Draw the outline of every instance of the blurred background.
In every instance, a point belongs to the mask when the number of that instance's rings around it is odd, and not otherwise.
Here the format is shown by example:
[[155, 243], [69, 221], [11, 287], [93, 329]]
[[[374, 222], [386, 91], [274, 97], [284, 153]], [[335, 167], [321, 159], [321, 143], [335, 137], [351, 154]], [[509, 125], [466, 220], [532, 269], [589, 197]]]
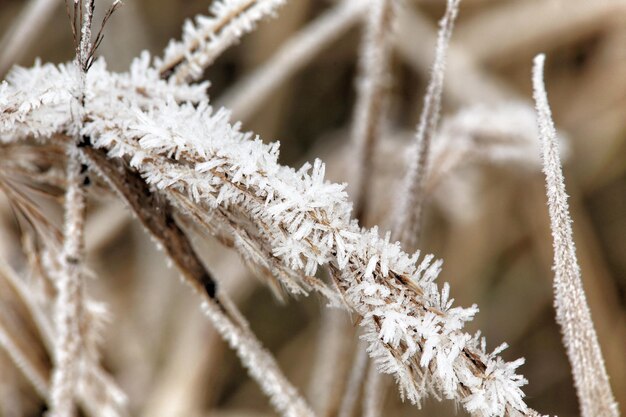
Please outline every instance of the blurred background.
[[[441, 119], [444, 125], [460, 112], [480, 105], [495, 116], [505, 102], [532, 104], [530, 71], [532, 59], [539, 52], [547, 53], [546, 83], [555, 121], [563, 137], [565, 173], [582, 276], [611, 381], [622, 411], [626, 409], [626, 0], [463, 0], [449, 55]], [[473, 156], [451, 172], [429, 200], [421, 249], [445, 260], [440, 280], [450, 282], [452, 295], [460, 305], [479, 304], [480, 311], [469, 330], [482, 330], [491, 348], [508, 341], [505, 359], [527, 358], [521, 372], [530, 382], [525, 388], [528, 404], [542, 413], [564, 417], [578, 415], [577, 402], [552, 303], [552, 244], [538, 147], [523, 163], [499, 163]], [[200, 313], [196, 300], [166, 264], [147, 236], [118, 202], [93, 198], [86, 235], [90, 266], [97, 278], [88, 280], [88, 294], [108, 305], [110, 322], [103, 332], [102, 362], [129, 397], [129, 410], [134, 417], [274, 416], [266, 399]], [[358, 18], [349, 22], [319, 51], [254, 105], [240, 90], [301, 31], [339, 6], [331, 0], [291, 0], [278, 14], [221, 56], [205, 73], [213, 103], [233, 107], [233, 118], [268, 141], [281, 141], [281, 161], [294, 167], [318, 157], [327, 162], [330, 179], [349, 182], [351, 157], [350, 133], [355, 97], [355, 82], [362, 25]], [[355, 355], [357, 327], [348, 315], [329, 313], [319, 296], [279, 299], [244, 267], [236, 255], [200, 233], [193, 240], [220, 283], [237, 302], [259, 338], [274, 353], [285, 372], [322, 417], [335, 415]], [[364, 225], [386, 228], [394, 202], [394, 187], [403, 174], [402, 152], [411, 138], [420, 113], [434, 51], [437, 23], [446, 6], [443, 0], [405, 0], [396, 22], [390, 100], [385, 132], [377, 149], [371, 208]], [[123, 71], [143, 48], [158, 56], [170, 38], [178, 38], [183, 20], [206, 10], [209, 0], [128, 0], [110, 21], [100, 51], [111, 69]], [[25, 36], [24, 46], [8, 58], [6, 44], [0, 43], [0, 62], [31, 66], [36, 56], [46, 63], [71, 61], [73, 53], [70, 29], [61, 0]], [[0, 417], [40, 415], [43, 404], [6, 355], [0, 349]], [[20, 228], [4, 196], [0, 194], [0, 255], [19, 271], [26, 265], [20, 247]], [[384, 416], [448, 416], [465, 414], [452, 403], [426, 399], [421, 410], [400, 400], [394, 385], [387, 393]], [[0, 0], [0, 30], [4, 35], [29, 2], [22, 0]], [[0, 289], [0, 310], [8, 311], [11, 301]], [[7, 313], [0, 316], [5, 323], [16, 318]], [[41, 353], [42, 362], [49, 365], [49, 357]], [[2, 79], [9, 68], [0, 66]], [[99, 2], [100, 13], [109, 3]], [[51, 219], [59, 213], [50, 207]]]

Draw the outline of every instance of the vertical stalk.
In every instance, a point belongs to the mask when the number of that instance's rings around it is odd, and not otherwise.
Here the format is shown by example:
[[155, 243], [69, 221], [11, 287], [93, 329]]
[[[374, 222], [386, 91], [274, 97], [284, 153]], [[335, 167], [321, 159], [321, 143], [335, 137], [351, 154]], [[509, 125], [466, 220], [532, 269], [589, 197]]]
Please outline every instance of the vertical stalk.
[[[50, 396], [51, 417], [70, 417], [75, 415], [75, 398], [83, 341], [81, 327], [83, 316], [83, 289], [84, 239], [86, 200], [84, 185], [86, 178], [86, 167], [80, 163], [77, 147], [83, 145], [82, 131], [84, 112], [86, 75], [92, 58], [91, 29], [95, 5], [95, 0], [88, 0], [85, 6], [82, 0], [74, 0], [73, 11], [73, 33], [75, 37], [76, 56], [75, 60], [76, 70], [75, 101], [73, 100], [73, 115], [74, 121], [71, 131], [74, 141], [67, 144], [67, 185], [64, 204], [65, 216], [63, 243], [60, 259], [60, 270], [57, 279], [58, 290], [55, 315], [57, 330], [57, 337], [55, 345], [55, 364], [52, 380]], [[76, 25], [76, 15], [80, 15], [80, 29]], [[65, 3], [69, 14], [69, 5]]]

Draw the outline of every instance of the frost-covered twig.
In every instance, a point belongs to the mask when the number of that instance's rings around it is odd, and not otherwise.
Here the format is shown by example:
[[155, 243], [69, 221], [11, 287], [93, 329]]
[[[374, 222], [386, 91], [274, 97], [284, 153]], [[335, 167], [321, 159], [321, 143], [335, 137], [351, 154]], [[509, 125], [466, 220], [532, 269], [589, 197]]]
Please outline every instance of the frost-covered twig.
[[81, 331], [83, 286], [82, 282], [84, 255], [85, 196], [82, 183], [85, 177], [81, 172], [81, 166], [76, 157], [70, 153], [68, 160], [68, 184], [65, 200], [66, 218], [64, 236], [64, 245], [60, 260], [61, 270], [56, 278], [58, 290], [56, 311], [57, 339], [55, 351], [55, 370], [53, 375], [50, 400], [54, 417], [72, 416], [74, 411], [73, 398], [75, 393], [78, 377], [78, 369], [83, 341]]
[[424, 103], [415, 139], [415, 147], [409, 168], [406, 174], [399, 196], [399, 203], [395, 218], [394, 231], [407, 248], [413, 248], [419, 235], [421, 226], [421, 219], [424, 201], [423, 189], [425, 178], [429, 165], [431, 142], [437, 126], [440, 111], [447, 50], [457, 14], [460, 0], [448, 0], [446, 12], [440, 23], [440, 27], [431, 77], [426, 94], [424, 98]]
[[[91, 49], [91, 33], [95, 4], [95, 0], [88, 0], [83, 8], [83, 1], [75, 0], [72, 28], [74, 34], [80, 33], [75, 41], [76, 52], [75, 63], [75, 79], [73, 85], [73, 100], [69, 103], [73, 108], [72, 123], [69, 130], [74, 140], [67, 144], [67, 185], [64, 205], [65, 217], [63, 245], [59, 261], [60, 270], [55, 278], [58, 289], [55, 312], [55, 322], [57, 330], [54, 359], [55, 364], [50, 391], [50, 412], [52, 417], [72, 417], [75, 412], [75, 398], [81, 357], [84, 344], [81, 322], [84, 314], [82, 310], [83, 303], [84, 233], [86, 209], [86, 194], [84, 189], [85, 173], [86, 168], [79, 162], [76, 148], [82, 141], [82, 135], [84, 112], [86, 75], [92, 58]], [[78, 28], [75, 23], [77, 15], [82, 15], [81, 24]]]
[[69, 417], [75, 414], [75, 401], [78, 388], [85, 389], [102, 384], [88, 382], [80, 386], [81, 373], [85, 373], [83, 379], [98, 378], [104, 383], [104, 375], [85, 371], [89, 366], [82, 362], [97, 357], [97, 350], [94, 344], [91, 354], [87, 353], [90, 333], [84, 326], [84, 317], [88, 314], [84, 310], [83, 282], [85, 254], [84, 241], [86, 206], [86, 171], [88, 167], [80, 162], [78, 148], [86, 145], [82, 132], [85, 120], [85, 104], [87, 96], [86, 78], [89, 70], [93, 63], [95, 52], [103, 38], [102, 31], [108, 20], [120, 4], [120, 0], [115, 0], [104, 16], [100, 30], [92, 43], [92, 26], [95, 9], [95, 0], [73, 0], [73, 14], [70, 10], [69, 0], [66, 0], [66, 7], [72, 26], [76, 52], [73, 75], [73, 82], [67, 87], [73, 97], [70, 102], [71, 120], [67, 128], [67, 133], [72, 139], [67, 145], [67, 184], [64, 205], [65, 217], [63, 247], [60, 256], [58, 273], [55, 277], [58, 289], [55, 312], [55, 320], [57, 329], [54, 360], [55, 364], [50, 391], [51, 417]]
[[360, 55], [360, 66], [357, 81], [357, 93], [352, 130], [352, 139], [356, 152], [356, 156], [352, 162], [353, 168], [352, 180], [353, 185], [354, 215], [357, 219], [361, 219], [367, 210], [366, 206], [368, 198], [367, 191], [372, 175], [372, 161], [374, 149], [381, 133], [385, 119], [390, 79], [390, 67], [391, 41], [395, 11], [395, 0], [370, 0], [367, 21], [365, 26]]
[[572, 224], [559, 154], [555, 128], [553, 123], [543, 79], [544, 55], [539, 55], [534, 59], [533, 74], [533, 85], [541, 143], [554, 250], [554, 283], [556, 316], [562, 332], [583, 417], [618, 417], [619, 413], [610, 385], [603, 358], [584, 291], [573, 238]]
[[[479, 339], [458, 332], [463, 322], [470, 319], [476, 309], [451, 308], [447, 300], [447, 289], [440, 297], [433, 280], [438, 273], [439, 263], [430, 264], [432, 258], [428, 257], [418, 266], [416, 257], [410, 257], [389, 241], [380, 239], [376, 231], [361, 231], [349, 219], [349, 206], [340, 187], [323, 182], [323, 165], [316, 163], [310, 175], [304, 169], [297, 172], [276, 164], [276, 147], [251, 140], [226, 123], [226, 113], [211, 114], [208, 108], [184, 106], [167, 103], [162, 109], [133, 115], [124, 110], [128, 123], [109, 112], [97, 115], [108, 120], [96, 121], [87, 129], [97, 138], [93, 144], [112, 150], [111, 155], [135, 155], [131, 162], [149, 181], [171, 197], [171, 192], [188, 194], [196, 204], [206, 204], [207, 209], [224, 215], [231, 226], [246, 230], [251, 239], [266, 242], [273, 248], [273, 254], [290, 267], [311, 276], [319, 263], [329, 263], [349, 305], [370, 325], [369, 343], [372, 354], [384, 364], [383, 371], [395, 374], [406, 396], [417, 403], [428, 391], [463, 400], [467, 408], [477, 415], [496, 415], [505, 411], [526, 411], [519, 388], [525, 381], [512, 372], [521, 362], [508, 364], [482, 350]], [[196, 140], [198, 132], [207, 132], [211, 140]], [[165, 155], [177, 156], [182, 163], [166, 162]], [[297, 283], [305, 290], [310, 285], [306, 281]], [[237, 246], [247, 258], [245, 246]], [[422, 336], [429, 340], [422, 346]], [[156, 126], [172, 126], [164, 130]], [[452, 368], [445, 367], [448, 360]]]
[[219, 0], [212, 3], [210, 10], [211, 16], [197, 16], [195, 24], [190, 20], [186, 21], [183, 30], [183, 37], [181, 41], [171, 41], [164, 53], [163, 58], [156, 61], [155, 66], [159, 71], [163, 79], [173, 78], [176, 82], [181, 83], [193, 81], [201, 77], [203, 70], [207, 67], [226, 49], [235, 43], [244, 35], [254, 29], [259, 21], [274, 14], [277, 9], [286, 3], [286, 0]]
[[[520, 388], [526, 381], [514, 371], [523, 361], [505, 362], [496, 353], [488, 353], [480, 338], [463, 332], [463, 325], [476, 313], [476, 306], [468, 309], [451, 306], [446, 285], [441, 293], [435, 282], [441, 263], [428, 256], [420, 261], [419, 254], [407, 255], [399, 245], [379, 236], [378, 231], [361, 229], [350, 218], [351, 206], [341, 185], [325, 182], [323, 165], [319, 160], [298, 170], [278, 165], [278, 144], [264, 144], [228, 122], [228, 111], [213, 112], [206, 101], [178, 104], [166, 95], [149, 99], [132, 89], [120, 89], [117, 84], [127, 75], [110, 75], [98, 61], [87, 76], [89, 90], [94, 97], [85, 104], [89, 119], [82, 133], [91, 137], [93, 146], [107, 151], [109, 158], [127, 158], [132, 168], [183, 214], [189, 214], [206, 228], [224, 236], [244, 258], [267, 271], [270, 261], [286, 273], [276, 276], [290, 291], [304, 292], [312, 288], [333, 296], [313, 277], [318, 265], [329, 265], [336, 285], [342, 292], [346, 305], [359, 315], [366, 326], [370, 353], [386, 372], [394, 375], [404, 395], [415, 403], [430, 393], [459, 401], [476, 416], [496, 416], [504, 413], [530, 415]], [[0, 127], [7, 124], [13, 140], [24, 134], [38, 134], [29, 128], [40, 126], [46, 105], [33, 112], [24, 110], [16, 120], [13, 113], [7, 115], [10, 121], [1, 120]], [[13, 98], [23, 86], [31, 85], [30, 76], [40, 76], [43, 70], [49, 75], [48, 83], [56, 84], [64, 72], [49, 65], [20, 73], [13, 84], [5, 86], [5, 94]], [[56, 121], [69, 119], [60, 98], [50, 107], [56, 114]], [[151, 81], [157, 93], [167, 86], [167, 82]], [[153, 77], [148, 69], [143, 76]]]
[[240, 81], [219, 100], [220, 104], [227, 108], [231, 109], [234, 119], [246, 121], [252, 114], [284, 80], [303, 67], [321, 51], [359, 20], [369, 4], [363, 0], [343, 0], [338, 4], [334, 6], [298, 32], [285, 41], [279, 50], [264, 64], [245, 77]]
[[265, 350], [247, 327], [243, 326], [237, 326], [217, 304], [205, 300], [202, 306], [204, 312], [211, 320], [217, 330], [228, 343], [232, 349], [236, 351], [243, 365], [257, 382], [262, 390], [270, 399], [274, 408], [286, 417], [313, 417], [314, 413], [309, 407], [296, 390], [278, 370], [278, 366], [270, 353]]

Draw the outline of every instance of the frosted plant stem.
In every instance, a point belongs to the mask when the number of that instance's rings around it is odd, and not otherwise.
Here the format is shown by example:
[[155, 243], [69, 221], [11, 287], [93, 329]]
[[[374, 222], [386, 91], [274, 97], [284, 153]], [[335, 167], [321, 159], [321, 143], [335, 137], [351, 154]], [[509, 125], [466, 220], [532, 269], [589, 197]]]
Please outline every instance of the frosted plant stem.
[[460, 0], [448, 0], [445, 14], [439, 24], [440, 28], [438, 36], [434, 62], [431, 73], [431, 77], [424, 100], [424, 104], [416, 132], [414, 154], [411, 155], [410, 164], [404, 180], [398, 199], [399, 203], [395, 218], [394, 231], [407, 249], [414, 249], [420, 233], [424, 200], [424, 184], [430, 157], [431, 140], [435, 133], [440, 115], [441, 100], [445, 70], [447, 50], [457, 14]]
[[67, 144], [67, 182], [64, 205], [65, 219], [63, 245], [59, 262], [60, 270], [57, 279], [58, 289], [55, 312], [55, 318], [57, 330], [55, 350], [55, 363], [50, 392], [50, 417], [72, 417], [75, 413], [75, 400], [83, 340], [81, 329], [83, 298], [82, 272], [84, 260], [84, 236], [86, 208], [86, 195], [83, 184], [85, 177], [84, 173], [86, 169], [79, 161], [76, 147], [82, 142], [81, 132], [83, 125], [86, 75], [91, 55], [91, 29], [96, 0], [88, 0], [85, 6], [82, 0], [74, 0], [74, 21], [77, 15], [81, 16], [81, 25], [78, 29], [73, 22], [72, 26], [75, 37], [80, 29], [77, 42], [75, 39], [76, 55], [76, 77], [75, 94], [72, 132], [74, 140]]
[[73, 151], [73, 145], [70, 145], [68, 155], [67, 178], [67, 189], [65, 197], [65, 219], [64, 242], [60, 261], [61, 269], [58, 279], [58, 290], [56, 312], [57, 335], [55, 353], [55, 367], [52, 379], [50, 401], [52, 417], [66, 417], [73, 416], [75, 411], [74, 399], [82, 341], [80, 322], [82, 314], [82, 284], [81, 275], [84, 258], [83, 249], [84, 244], [85, 202], [85, 194], [82, 186], [83, 178], [81, 167]]
[[183, 39], [179, 41], [172, 41], [165, 50], [163, 58], [157, 61], [156, 65], [163, 79], [172, 79], [178, 83], [192, 82], [199, 79], [206, 68], [226, 49], [235, 43], [244, 35], [255, 29], [258, 22], [265, 18], [274, 14], [277, 9], [285, 4], [287, 0], [220, 0], [213, 3], [210, 8], [211, 16], [197, 16], [195, 24], [188, 20], [183, 29]]
[[0, 76], [3, 76], [9, 68], [13, 65], [28, 51], [30, 47], [44, 28], [55, 10], [60, 4], [60, 0], [30, 0], [25, 6], [13, 25], [9, 29], [5, 34], [0, 42]]
[[357, 94], [352, 127], [352, 141], [356, 151], [356, 156], [353, 161], [353, 186], [354, 216], [358, 219], [362, 220], [364, 214], [367, 210], [368, 190], [371, 186], [373, 153], [382, 131], [382, 126], [385, 120], [388, 97], [392, 29], [395, 11], [394, 0], [369, 0], [369, 10], [360, 53], [360, 67], [357, 79]]
[[[317, 290], [334, 301], [337, 294], [314, 277], [318, 266], [328, 265], [334, 283], [343, 296], [342, 305], [351, 309], [359, 318], [365, 329], [370, 354], [380, 366], [381, 371], [394, 375], [403, 395], [415, 404], [430, 394], [460, 402], [469, 412], [482, 417], [493, 417], [505, 414], [535, 415], [525, 404], [521, 388], [527, 382], [515, 371], [524, 361], [505, 362], [499, 355], [501, 347], [490, 353], [480, 337], [466, 333], [463, 329], [477, 311], [477, 307], [454, 307], [447, 284], [440, 289], [435, 280], [442, 264], [431, 256], [409, 255], [387, 236], [381, 237], [377, 229], [361, 229], [351, 217], [351, 205], [342, 186], [325, 181], [324, 166], [321, 160], [296, 170], [279, 164], [277, 144], [265, 144], [229, 122], [227, 110], [213, 112], [205, 98], [181, 104], [171, 100], [170, 83], [156, 79], [156, 71], [148, 69], [142, 81], [153, 94], [145, 111], [137, 109], [148, 98], [129, 87], [127, 75], [118, 76], [108, 73], [98, 61], [89, 74], [90, 87], [89, 114], [83, 133], [90, 136], [92, 146], [80, 148], [81, 152], [97, 151], [106, 162], [128, 164], [141, 188], [132, 195], [139, 200], [149, 199], [152, 193], [173, 205], [177, 213], [188, 215], [204, 229], [219, 236], [222, 242], [235, 248], [243, 258], [296, 294]], [[62, 136], [69, 124], [68, 95], [61, 95], [54, 101], [44, 103], [42, 110], [55, 108], [55, 125], [50, 126], [48, 120], [33, 123], [44, 111], [30, 114], [28, 106], [1, 117], [3, 129], [14, 129], [11, 140], [33, 129], [47, 132], [57, 129]], [[49, 64], [16, 74], [11, 82], [0, 86], [12, 96], [20, 97], [31, 76], [55, 85], [66, 76]], [[140, 62], [132, 67], [136, 74], [144, 68]], [[127, 98], [118, 101], [117, 94]], [[174, 242], [167, 238], [161, 244]], [[182, 261], [188, 252], [180, 253]], [[145, 198], [142, 190], [150, 191]], [[121, 188], [129, 188], [123, 181]]]
[[[214, 167], [213, 150], [184, 146], [185, 159], [201, 165], [205, 170], [176, 166], [157, 153], [143, 154], [141, 160], [135, 159], [141, 172], [172, 201], [183, 192], [197, 202], [208, 201], [219, 195], [229, 199], [237, 196], [237, 206], [225, 202], [212, 206], [214, 220], [247, 233], [233, 236], [243, 257], [262, 264], [262, 260], [249, 251], [248, 242], [271, 243], [274, 248], [286, 246], [280, 241], [294, 243], [293, 234], [302, 232], [283, 219], [291, 217], [292, 202], [279, 194], [291, 186], [295, 190], [303, 190], [310, 199], [303, 214], [305, 226], [310, 222], [318, 232], [306, 234], [298, 239], [303, 243], [292, 250], [307, 261], [292, 269], [304, 271], [299, 285], [311, 288], [307, 278], [316, 272], [308, 269], [309, 259], [329, 265], [333, 279], [342, 292], [348, 305], [365, 320], [372, 355], [387, 373], [395, 374], [403, 392], [411, 401], [416, 402], [429, 391], [445, 391], [445, 397], [462, 399], [466, 408], [480, 416], [494, 416], [505, 410], [528, 411], [519, 389], [526, 381], [513, 372], [524, 361], [504, 362], [496, 355], [501, 350], [488, 354], [477, 338], [458, 331], [466, 320], [470, 320], [476, 310], [475, 306], [469, 309], [453, 308], [448, 300], [449, 289], [445, 285], [441, 296], [432, 281], [439, 274], [440, 262], [431, 263], [433, 256], [427, 256], [417, 265], [417, 254], [411, 259], [387, 238], [381, 239], [376, 230], [359, 230], [353, 222], [348, 223], [349, 206], [335, 199], [336, 185], [323, 182], [323, 164], [316, 162], [311, 175], [300, 179], [297, 172], [277, 167], [275, 159], [259, 149], [254, 151], [260, 159], [247, 158], [244, 164], [229, 159], [241, 157], [233, 144], [220, 147], [219, 170]], [[424, 342], [410, 330], [415, 326], [417, 334], [432, 334], [433, 320], [443, 326], [433, 334], [426, 354], [420, 354]], [[230, 168], [231, 164], [263, 171], [261, 178], [256, 170], [243, 177]], [[124, 152], [141, 152], [136, 141], [146, 142], [142, 139], [124, 141]], [[138, 125], [134, 130], [117, 133], [110, 137], [120, 138], [140, 134]], [[451, 356], [441, 362], [434, 359], [434, 352], [449, 352]], [[421, 317], [425, 310], [428, 317], [424, 327], [410, 316]], [[232, 182], [232, 178], [241, 178], [255, 185], [245, 186]], [[212, 178], [211, 191], [205, 188], [207, 175]], [[242, 145], [266, 146], [258, 142], [246, 141]], [[410, 351], [399, 346], [400, 340], [407, 341]], [[331, 246], [327, 243], [329, 235], [337, 240]], [[265, 179], [273, 181], [258, 188]], [[201, 120], [209, 120], [208, 114], [204, 114]], [[446, 366], [453, 362], [453, 372]], [[210, 156], [199, 157], [198, 151]], [[370, 290], [378, 291], [375, 296], [370, 294]], [[463, 378], [463, 385], [459, 384], [458, 377]], [[465, 379], [468, 375], [474, 375], [471, 380]], [[265, 176], [271, 171], [275, 177]], [[280, 183], [272, 183], [279, 177]], [[268, 235], [259, 235], [259, 230]], [[163, 174], [172, 178], [166, 180]]]
[[584, 291], [573, 238], [572, 225], [557, 141], [556, 132], [552, 118], [543, 79], [545, 56], [542, 54], [535, 57], [533, 68], [533, 88], [542, 148], [544, 172], [546, 179], [546, 189], [553, 241], [554, 253], [554, 276], [555, 305], [557, 321], [560, 325], [576, 388], [582, 417], [619, 417], [619, 412], [609, 382], [603, 358]]
[[202, 299], [202, 308], [221, 336], [237, 354], [251, 376], [259, 385], [277, 411], [285, 417], [315, 417], [311, 409], [283, 374], [271, 354], [263, 348], [232, 303], [222, 294], [218, 296], [216, 284], [211, 275], [201, 262], [189, 240], [174, 218], [170, 206], [153, 195], [139, 175], [130, 172], [108, 160], [103, 152], [92, 148], [83, 148], [82, 156], [90, 165], [109, 185], [127, 205], [181, 273], [184, 282], [190, 286]]
[[[78, 160], [75, 143], [68, 143], [67, 148], [67, 186], [65, 196], [65, 221], [63, 246], [59, 262], [60, 270], [56, 278], [58, 290], [55, 311], [55, 319], [57, 330], [55, 349], [55, 365], [52, 377], [50, 400], [50, 417], [72, 417], [75, 413], [75, 397], [81, 353], [82, 339], [81, 327], [83, 296], [82, 271], [84, 260], [84, 239], [86, 196], [83, 184], [85, 177], [82, 164]], [[84, 73], [79, 75], [84, 84]], [[80, 140], [77, 134], [76, 141]], [[76, 131], [80, 131], [79, 125]]]
[[222, 337], [236, 353], [252, 378], [257, 382], [262, 390], [269, 398], [275, 409], [282, 415], [286, 417], [313, 417], [314, 413], [295, 389], [283, 375], [271, 354], [263, 348], [251, 331], [246, 326], [238, 326], [214, 300], [202, 294], [204, 301], [202, 305], [203, 310]]
[[[88, 65], [91, 57], [92, 47], [91, 39], [92, 33], [92, 24], [95, 7], [95, 0], [74, 0], [75, 6], [78, 2], [80, 6], [78, 10], [75, 10], [75, 13], [84, 13], [81, 20], [82, 24], [77, 44], [77, 51], [76, 58], [80, 71], [84, 77], [88, 69]], [[79, 94], [84, 94], [84, 89], [83, 89]], [[83, 8], [83, 2], [87, 2]], [[84, 81], [82, 87], [84, 88]]]
[[279, 50], [264, 64], [247, 75], [230, 90], [225, 93], [219, 100], [224, 107], [231, 109], [234, 119], [245, 121], [261, 106], [275, 89], [286, 79], [309, 63], [321, 50], [329, 45], [345, 32], [361, 18], [368, 5], [368, 1], [360, 0], [343, 0], [285, 41]]

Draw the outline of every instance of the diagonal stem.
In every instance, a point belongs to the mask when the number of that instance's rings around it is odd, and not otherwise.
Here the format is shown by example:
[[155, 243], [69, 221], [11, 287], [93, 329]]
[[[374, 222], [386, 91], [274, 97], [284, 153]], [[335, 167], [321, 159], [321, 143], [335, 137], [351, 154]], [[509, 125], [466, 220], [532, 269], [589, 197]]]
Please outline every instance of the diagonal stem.
[[107, 158], [106, 152], [85, 146], [82, 150], [82, 157], [108, 184], [127, 205], [181, 273], [183, 280], [201, 297], [203, 310], [223, 339], [235, 350], [243, 364], [267, 396], [274, 407], [283, 415], [289, 417], [315, 417], [309, 406], [283, 374], [273, 357], [256, 338], [230, 300], [222, 293], [217, 293], [217, 286], [211, 274], [204, 266], [185, 233], [176, 222], [172, 208], [167, 202], [151, 191], [139, 174], [131, 171]]

